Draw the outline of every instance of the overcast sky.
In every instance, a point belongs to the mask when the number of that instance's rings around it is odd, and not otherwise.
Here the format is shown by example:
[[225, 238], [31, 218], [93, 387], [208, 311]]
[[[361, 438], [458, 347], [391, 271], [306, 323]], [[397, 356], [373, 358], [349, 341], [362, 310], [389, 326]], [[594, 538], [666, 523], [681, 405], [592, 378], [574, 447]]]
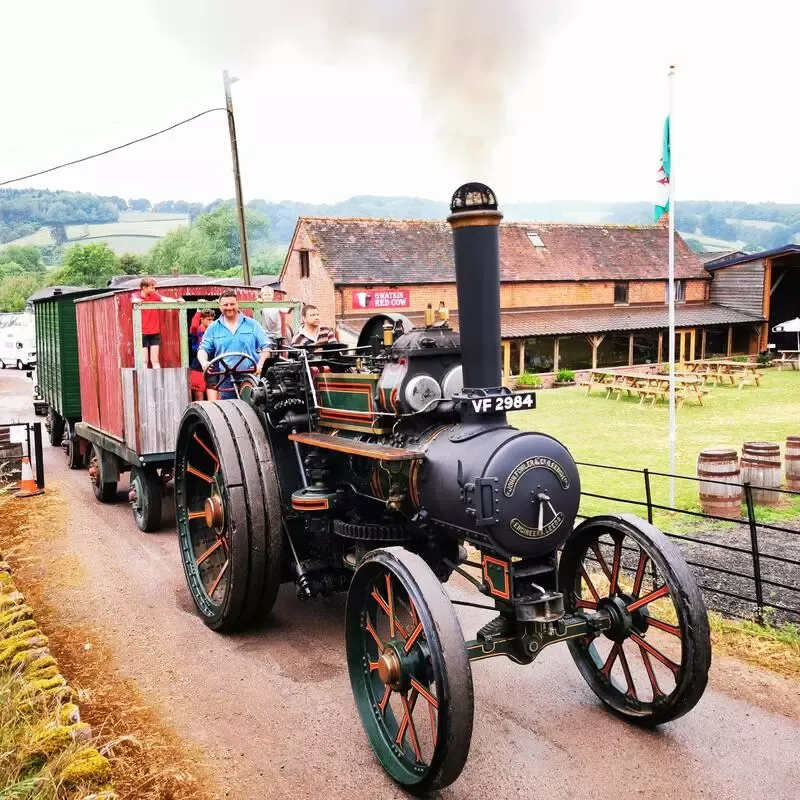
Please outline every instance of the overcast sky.
[[[233, 88], [245, 198], [334, 202], [356, 194], [412, 195], [444, 200], [461, 181], [477, 179], [491, 183], [502, 200], [653, 200], [663, 118], [668, 108], [667, 71], [675, 62], [674, 175], [677, 198], [800, 202], [796, 40], [800, 24], [800, 7], [786, 2], [695, 2], [483, 0], [157, 0], [1, 0], [0, 17], [4, 34], [0, 57], [3, 110], [0, 132], [0, 181], [107, 148], [224, 103], [220, 71], [226, 67], [241, 79]], [[225, 115], [217, 112], [145, 144], [12, 186], [67, 189], [135, 197], [208, 201], [234, 195]]]

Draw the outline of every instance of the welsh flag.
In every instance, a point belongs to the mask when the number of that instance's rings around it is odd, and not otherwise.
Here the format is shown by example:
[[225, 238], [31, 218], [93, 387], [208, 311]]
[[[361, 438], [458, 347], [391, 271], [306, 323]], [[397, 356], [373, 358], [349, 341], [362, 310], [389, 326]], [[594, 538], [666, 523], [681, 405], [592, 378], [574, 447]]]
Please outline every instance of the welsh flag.
[[670, 123], [670, 119], [667, 115], [664, 125], [663, 143], [661, 160], [657, 175], [657, 181], [658, 185], [654, 213], [654, 221], [658, 222], [661, 217], [669, 211], [669, 195], [671, 168]]

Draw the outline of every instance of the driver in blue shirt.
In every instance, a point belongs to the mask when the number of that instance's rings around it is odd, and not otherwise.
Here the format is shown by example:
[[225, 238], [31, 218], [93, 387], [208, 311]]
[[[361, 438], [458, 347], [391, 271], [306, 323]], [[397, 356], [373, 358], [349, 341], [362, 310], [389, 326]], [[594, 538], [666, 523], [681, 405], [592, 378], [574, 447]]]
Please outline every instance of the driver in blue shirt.
[[[255, 374], [260, 375], [263, 365], [270, 353], [270, 339], [259, 323], [239, 311], [236, 292], [232, 291], [223, 292], [219, 299], [221, 314], [206, 330], [197, 353], [197, 357], [203, 371], [211, 359], [230, 353], [244, 353], [250, 356], [256, 364]], [[217, 387], [223, 400], [237, 397], [229, 377]], [[242, 359], [237, 369], [253, 373], [253, 365], [248, 359]], [[223, 360], [232, 369], [240, 359], [234, 356]]]

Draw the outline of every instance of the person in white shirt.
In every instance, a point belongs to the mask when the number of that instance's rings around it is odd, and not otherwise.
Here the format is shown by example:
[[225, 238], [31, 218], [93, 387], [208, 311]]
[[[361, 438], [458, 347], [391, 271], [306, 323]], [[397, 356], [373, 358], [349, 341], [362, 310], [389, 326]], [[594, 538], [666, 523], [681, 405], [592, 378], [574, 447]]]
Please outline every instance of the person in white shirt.
[[[280, 337], [284, 336], [284, 327], [283, 316], [291, 312], [291, 308], [264, 308], [261, 312], [261, 323], [263, 328], [270, 336], [274, 340]], [[267, 302], [271, 302], [275, 300], [275, 290], [270, 286], [266, 285], [261, 287], [260, 294], [260, 300]]]

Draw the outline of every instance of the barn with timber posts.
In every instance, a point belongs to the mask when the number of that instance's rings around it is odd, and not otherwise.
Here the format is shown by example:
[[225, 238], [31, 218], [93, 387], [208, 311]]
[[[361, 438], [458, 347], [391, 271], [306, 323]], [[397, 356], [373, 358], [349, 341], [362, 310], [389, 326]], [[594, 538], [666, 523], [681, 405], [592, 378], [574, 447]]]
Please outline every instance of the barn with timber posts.
[[780, 248], [752, 254], [735, 253], [723, 259], [716, 259], [707, 263], [705, 268], [713, 275], [710, 300], [719, 305], [743, 310], [761, 316], [764, 321], [760, 332], [759, 351], [767, 349], [768, 344], [774, 344], [776, 349], [795, 349], [797, 340], [794, 334], [772, 332], [772, 328], [780, 323], [800, 316], [800, 245], [792, 244]]
[[[668, 357], [668, 230], [663, 223], [653, 226], [589, 225], [514, 222], [500, 224], [502, 341], [505, 379], [523, 372], [552, 373], [562, 368], [579, 369], [659, 363]], [[454, 328], [468, 321], [459, 320], [450, 226], [442, 221], [300, 217], [281, 272], [281, 284], [290, 296], [319, 307], [324, 324], [335, 325], [341, 341], [353, 342], [367, 317], [385, 311], [405, 314], [416, 325], [422, 325], [426, 307], [445, 304]], [[765, 319], [761, 305], [747, 303], [740, 307], [714, 301], [711, 274], [677, 233], [675, 238], [676, 352], [680, 360], [757, 352]]]

